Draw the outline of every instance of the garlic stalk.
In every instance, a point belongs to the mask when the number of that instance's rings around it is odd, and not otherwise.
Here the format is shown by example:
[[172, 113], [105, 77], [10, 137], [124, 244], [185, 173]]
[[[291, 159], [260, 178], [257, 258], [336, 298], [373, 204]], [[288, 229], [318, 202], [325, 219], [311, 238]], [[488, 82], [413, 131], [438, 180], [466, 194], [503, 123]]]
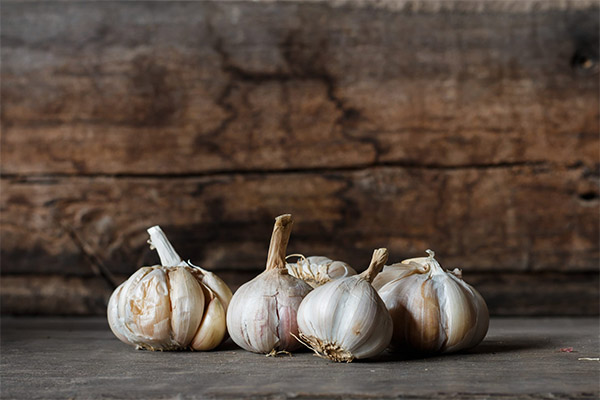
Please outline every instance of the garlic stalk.
[[394, 324], [394, 331], [391, 346], [395, 350], [423, 353], [451, 352], [474, 347], [482, 341], [487, 332], [489, 321], [488, 309], [483, 298], [474, 288], [463, 281], [461, 270], [444, 271], [435, 258], [432, 250], [426, 250], [430, 256], [405, 260], [400, 263], [385, 267], [382, 273], [374, 280], [373, 285], [385, 303], [392, 317]]
[[388, 255], [387, 249], [378, 249], [374, 251], [369, 268], [361, 274], [333, 280], [316, 288], [305, 297], [298, 312], [298, 324], [300, 332], [300, 340], [322, 357], [339, 362], [350, 362], [354, 360], [372, 357], [382, 352], [389, 344], [392, 334], [392, 320], [384, 304], [371, 284], [373, 280], [382, 269]]
[[352, 275], [356, 275], [356, 271], [346, 263], [341, 261], [335, 261], [323, 256], [315, 256], [305, 257], [299, 254], [294, 254], [287, 257], [288, 258], [295, 256], [300, 258], [296, 263], [287, 263], [287, 269], [289, 274], [303, 280], [314, 288], [326, 283], [332, 280]]
[[158, 251], [162, 265], [141, 268], [115, 290], [110, 298], [107, 313], [109, 325], [114, 334], [122, 341], [142, 349], [157, 350], [175, 350], [189, 348], [195, 350], [210, 350], [221, 343], [226, 333], [226, 310], [232, 295], [231, 291], [223, 281], [213, 273], [183, 261], [174, 249], [158, 225], [148, 229], [150, 246]]
[[268, 353], [280, 351], [293, 351], [301, 346], [292, 335], [298, 335], [296, 316], [298, 308], [303, 298], [312, 289], [309, 285], [301, 280], [288, 274], [286, 269], [285, 254], [293, 223], [291, 215], [287, 214], [276, 218], [267, 258], [266, 270], [252, 280], [241, 286], [233, 296], [229, 308], [227, 318], [227, 328], [233, 341], [246, 350], [258, 353]]

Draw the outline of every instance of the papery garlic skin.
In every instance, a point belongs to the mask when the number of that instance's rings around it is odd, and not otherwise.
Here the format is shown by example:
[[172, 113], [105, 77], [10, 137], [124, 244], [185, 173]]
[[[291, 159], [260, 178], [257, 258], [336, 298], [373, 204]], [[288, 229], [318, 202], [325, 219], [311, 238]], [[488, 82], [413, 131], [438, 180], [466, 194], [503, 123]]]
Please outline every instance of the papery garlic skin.
[[195, 350], [209, 350], [221, 343], [226, 333], [226, 307], [231, 297], [231, 292], [222, 280], [206, 270], [189, 265], [181, 260], [168, 241], [159, 227], [153, 227], [148, 230], [161, 258], [161, 263], [174, 263], [174, 266], [162, 266], [142, 267], [114, 291], [109, 300], [107, 315], [111, 330], [122, 341], [142, 349], [155, 350], [176, 350], [189, 348]]
[[452, 272], [444, 271], [434, 257], [434, 253], [428, 249], [429, 257], [409, 259], [388, 267], [374, 280], [373, 284], [389, 310], [394, 323], [394, 332], [391, 345], [394, 350], [422, 353], [448, 353], [473, 347], [480, 343], [486, 335], [489, 324], [489, 313], [484, 299], [474, 288], [463, 281], [458, 270]]
[[335, 261], [323, 256], [315, 256], [305, 257], [301, 255], [291, 255], [287, 257], [296, 256], [300, 257], [296, 263], [288, 263], [286, 266], [289, 274], [304, 281], [314, 288], [333, 280], [353, 275], [356, 275], [356, 271], [346, 263], [341, 261]]
[[228, 330], [234, 342], [247, 351], [262, 353], [269, 353], [273, 350], [280, 351], [293, 351], [302, 346], [293, 336], [298, 334], [297, 319], [297, 311], [303, 298], [310, 290], [310, 286], [300, 280], [289, 275], [284, 271], [275, 269], [265, 271], [238, 289], [234, 295], [227, 319]]
[[389, 345], [392, 335], [392, 320], [383, 302], [371, 284], [371, 280], [375, 277], [387, 259], [387, 249], [379, 249], [375, 251], [370, 268], [362, 274], [334, 280], [316, 288], [304, 298], [298, 311], [298, 324], [300, 332], [300, 338], [305, 344], [319, 355], [332, 361], [345, 362], [376, 356], [382, 352]]
[[232, 340], [242, 348], [252, 352], [268, 354], [273, 351], [293, 351], [302, 346], [293, 336], [298, 335], [297, 318], [297, 311], [303, 298], [312, 289], [309, 285], [301, 280], [288, 274], [285, 265], [285, 253], [292, 226], [292, 220], [291, 215], [282, 215], [276, 219], [268, 255], [266, 270], [255, 278], [241, 286], [234, 294], [228, 309], [227, 320], [227, 327]]

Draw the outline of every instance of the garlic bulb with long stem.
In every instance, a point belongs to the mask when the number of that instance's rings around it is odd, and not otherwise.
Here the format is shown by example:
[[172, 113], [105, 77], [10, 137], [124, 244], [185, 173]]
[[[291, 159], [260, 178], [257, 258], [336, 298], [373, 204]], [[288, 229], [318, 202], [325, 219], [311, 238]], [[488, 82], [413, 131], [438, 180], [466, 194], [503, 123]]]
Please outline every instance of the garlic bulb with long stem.
[[463, 281], [461, 271], [457, 269], [453, 271], [444, 271], [434, 257], [434, 251], [426, 250], [430, 256], [405, 260], [400, 263], [385, 267], [384, 271], [374, 280], [373, 285], [385, 303], [392, 317], [394, 324], [394, 332], [391, 345], [394, 350], [422, 353], [452, 352], [473, 347], [480, 343], [486, 335], [489, 322], [488, 310], [484, 299], [474, 288]]
[[392, 320], [384, 304], [371, 284], [373, 280], [382, 269], [388, 255], [387, 249], [376, 249], [373, 255], [369, 268], [361, 274], [334, 280], [316, 288], [305, 297], [298, 312], [299, 339], [320, 356], [337, 362], [350, 362], [356, 359], [373, 357], [382, 352], [389, 344], [392, 334]]
[[346, 263], [341, 261], [335, 261], [323, 256], [315, 256], [305, 257], [300, 254], [292, 254], [285, 258], [296, 257], [300, 259], [295, 263], [287, 263], [287, 269], [289, 274], [303, 280], [314, 288], [326, 283], [332, 280], [346, 277], [352, 275], [356, 275], [356, 271]]
[[232, 340], [241, 347], [249, 351], [268, 354], [274, 351], [293, 351], [301, 346], [293, 336], [298, 334], [296, 315], [298, 308], [303, 298], [312, 289], [307, 283], [287, 273], [285, 255], [293, 223], [291, 215], [287, 214], [276, 218], [269, 248], [265, 271], [250, 281], [241, 286], [235, 293], [230, 304], [227, 317], [227, 327]]
[[232, 295], [231, 291], [223, 281], [213, 273], [182, 260], [167, 239], [160, 227], [156, 226], [147, 229], [150, 236], [149, 244], [158, 251], [162, 265], [141, 268], [115, 290], [110, 298], [107, 313], [109, 325], [114, 334], [122, 341], [140, 348], [152, 350], [176, 350], [189, 348], [195, 350], [210, 350], [221, 343], [226, 333], [226, 310]]

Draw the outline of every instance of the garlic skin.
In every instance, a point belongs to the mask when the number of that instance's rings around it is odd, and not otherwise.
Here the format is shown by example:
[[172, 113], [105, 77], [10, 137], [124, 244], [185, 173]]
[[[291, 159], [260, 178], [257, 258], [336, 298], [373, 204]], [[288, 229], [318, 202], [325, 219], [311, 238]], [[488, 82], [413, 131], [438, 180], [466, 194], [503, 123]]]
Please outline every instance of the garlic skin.
[[341, 261], [335, 261], [323, 256], [314, 256], [306, 257], [294, 254], [287, 257], [297, 256], [300, 259], [295, 263], [287, 263], [287, 269], [289, 274], [304, 281], [314, 288], [322, 285], [332, 280], [346, 277], [352, 275], [356, 275], [356, 271], [346, 263]]
[[447, 353], [470, 348], [480, 343], [486, 335], [489, 324], [489, 315], [486, 303], [482, 297], [474, 288], [463, 281], [460, 270], [444, 271], [435, 258], [433, 251], [427, 249], [428, 257], [412, 258], [384, 268], [382, 274], [375, 278], [373, 285], [385, 303], [392, 317], [394, 324], [394, 331], [391, 347], [395, 350], [419, 353]]
[[291, 215], [287, 214], [277, 217], [271, 239], [265, 271], [250, 281], [241, 286], [234, 294], [228, 309], [227, 320], [227, 328], [233, 341], [247, 351], [269, 354], [273, 351], [292, 351], [298, 349], [301, 345], [294, 337], [298, 332], [296, 315], [301, 302], [305, 295], [311, 291], [311, 287], [303, 281], [288, 274], [285, 261], [285, 254], [293, 223]]
[[298, 312], [299, 339], [320, 356], [338, 362], [349, 362], [378, 355], [389, 345], [392, 335], [392, 320], [383, 302], [370, 283], [383, 267], [388, 255], [387, 249], [376, 249], [369, 268], [361, 274], [334, 280], [316, 288], [305, 297]]
[[158, 250], [163, 266], [142, 267], [114, 291], [109, 300], [107, 314], [109, 325], [114, 334], [125, 343], [133, 345], [139, 349], [158, 350], [178, 350], [182, 349], [205, 350], [212, 349], [221, 343], [226, 333], [226, 310], [232, 294], [226, 284], [213, 273], [184, 262], [175, 251], [160, 228], [157, 226], [147, 229], [151, 237], [150, 243]]

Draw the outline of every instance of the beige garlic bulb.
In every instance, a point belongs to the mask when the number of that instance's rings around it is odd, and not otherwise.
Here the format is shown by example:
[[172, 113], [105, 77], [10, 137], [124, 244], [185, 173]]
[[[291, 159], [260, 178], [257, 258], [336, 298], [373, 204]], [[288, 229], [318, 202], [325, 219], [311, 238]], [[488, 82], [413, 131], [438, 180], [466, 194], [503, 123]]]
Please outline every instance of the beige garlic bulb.
[[392, 317], [394, 324], [394, 331], [391, 347], [396, 350], [420, 353], [452, 352], [473, 347], [480, 343], [486, 335], [489, 323], [488, 309], [483, 298], [474, 288], [463, 281], [461, 271], [457, 269], [453, 271], [444, 271], [434, 257], [434, 251], [426, 250], [430, 256], [405, 260], [400, 263], [385, 267], [382, 273], [374, 280], [373, 285], [385, 303]]
[[122, 341], [135, 346], [139, 349], [158, 350], [177, 350], [182, 349], [209, 350], [214, 348], [222, 342], [226, 334], [226, 311], [232, 295], [231, 289], [217, 276], [213, 273], [183, 261], [175, 251], [158, 225], [148, 229], [151, 246], [157, 249], [162, 266], [142, 267], [114, 291], [110, 298], [107, 313], [109, 325], [114, 334]]
[[305, 297], [298, 312], [298, 324], [300, 332], [300, 340], [322, 357], [339, 362], [349, 362], [378, 355], [389, 345], [392, 335], [392, 320], [383, 302], [371, 284], [373, 280], [383, 267], [388, 255], [387, 249], [377, 249], [374, 253], [369, 268], [361, 274], [333, 280], [316, 288]]
[[296, 254], [286, 257], [289, 258], [294, 256], [299, 257], [297, 263], [287, 263], [287, 269], [289, 274], [303, 280], [314, 288], [335, 279], [342, 278], [352, 275], [356, 275], [356, 271], [346, 263], [341, 261], [335, 261], [323, 256], [316, 256], [304, 257], [303, 255]]
[[298, 334], [296, 315], [298, 308], [303, 298], [312, 289], [307, 283], [287, 273], [285, 255], [293, 223], [291, 215], [287, 214], [276, 218], [269, 249], [265, 271], [250, 281], [241, 286], [235, 293], [231, 301], [227, 317], [227, 325], [230, 336], [235, 343], [246, 350], [258, 353], [270, 353], [280, 351], [294, 351], [302, 345], [293, 336]]

